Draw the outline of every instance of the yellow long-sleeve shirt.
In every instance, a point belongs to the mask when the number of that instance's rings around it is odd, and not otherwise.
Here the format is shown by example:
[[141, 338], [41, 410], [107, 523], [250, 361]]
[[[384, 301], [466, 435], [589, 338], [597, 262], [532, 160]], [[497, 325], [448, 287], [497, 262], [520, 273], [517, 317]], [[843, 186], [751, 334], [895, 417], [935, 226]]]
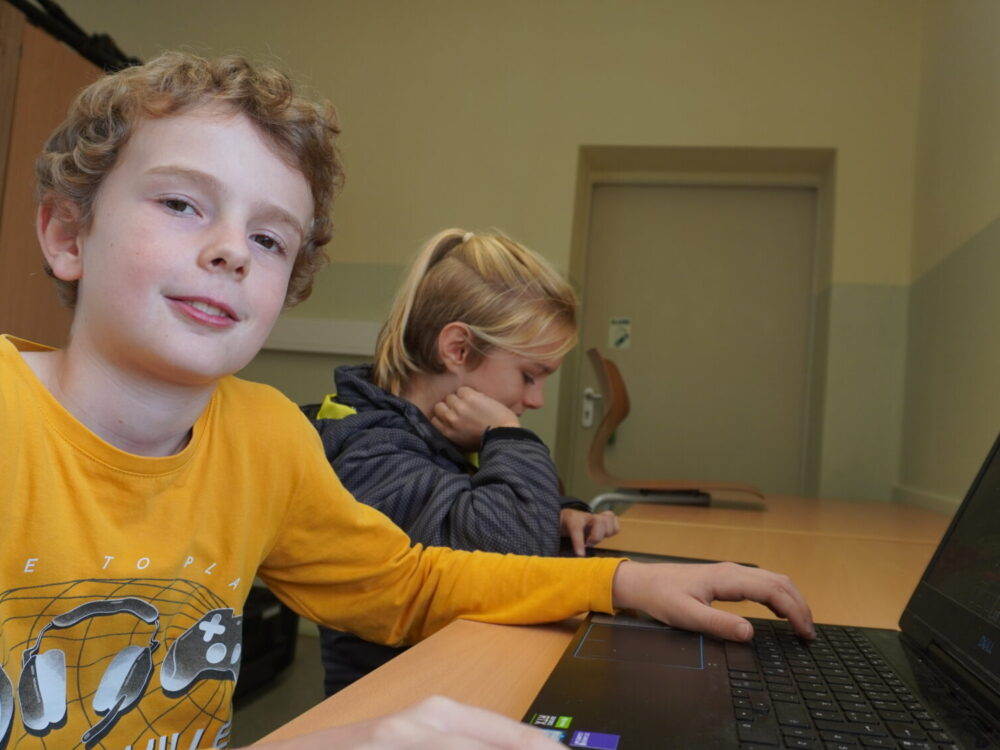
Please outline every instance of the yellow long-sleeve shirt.
[[162, 747], [184, 749], [226, 744], [234, 676], [239, 666], [239, 630], [244, 599], [256, 573], [288, 604], [309, 619], [386, 643], [413, 642], [459, 617], [502, 623], [533, 623], [560, 619], [585, 610], [611, 611], [611, 582], [618, 560], [517, 557], [416, 546], [382, 514], [353, 499], [330, 470], [316, 433], [296, 407], [274, 389], [229, 377], [220, 382], [188, 445], [176, 455], [154, 459], [125, 453], [103, 441], [68, 413], [37, 379], [17, 350], [42, 347], [0, 336], [0, 685], [0, 745], [20, 748], [89, 745], [124, 748]]

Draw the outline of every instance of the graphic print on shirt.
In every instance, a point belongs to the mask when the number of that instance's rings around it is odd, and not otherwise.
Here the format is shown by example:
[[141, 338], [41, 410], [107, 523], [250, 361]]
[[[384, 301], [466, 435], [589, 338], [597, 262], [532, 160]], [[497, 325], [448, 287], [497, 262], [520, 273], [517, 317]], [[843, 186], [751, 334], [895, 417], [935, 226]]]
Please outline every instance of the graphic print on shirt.
[[[226, 746], [229, 731], [232, 693], [240, 666], [242, 617], [205, 586], [191, 581], [174, 579], [90, 579], [14, 589], [0, 593], [0, 750], [40, 747], [171, 748], [177, 750], [208, 746]], [[178, 725], [176, 712], [199, 719]]]

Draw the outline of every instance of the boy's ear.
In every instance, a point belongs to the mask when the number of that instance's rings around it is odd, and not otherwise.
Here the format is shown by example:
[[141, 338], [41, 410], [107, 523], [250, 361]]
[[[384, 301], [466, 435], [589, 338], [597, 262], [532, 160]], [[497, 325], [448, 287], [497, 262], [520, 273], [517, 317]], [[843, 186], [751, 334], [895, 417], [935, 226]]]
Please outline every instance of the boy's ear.
[[67, 281], [79, 280], [82, 276], [82, 261], [79, 243], [80, 233], [80, 209], [74, 202], [64, 200], [44, 200], [39, 206], [36, 218], [36, 231], [43, 254], [55, 277]]
[[473, 338], [473, 334], [466, 324], [459, 322], [451, 322], [444, 326], [438, 336], [438, 355], [446, 370], [454, 373], [464, 369], [469, 357]]

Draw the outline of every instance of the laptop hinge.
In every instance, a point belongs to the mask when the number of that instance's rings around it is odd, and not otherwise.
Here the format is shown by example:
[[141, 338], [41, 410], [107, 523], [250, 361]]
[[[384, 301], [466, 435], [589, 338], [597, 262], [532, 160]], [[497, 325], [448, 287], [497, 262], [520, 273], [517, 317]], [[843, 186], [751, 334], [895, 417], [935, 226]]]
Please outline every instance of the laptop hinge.
[[964, 698], [977, 705], [981, 714], [988, 718], [993, 732], [1000, 734], [1000, 698], [1000, 694], [964, 664], [956, 659], [935, 642], [931, 642], [925, 652], [933, 666], [947, 678], [950, 686]]

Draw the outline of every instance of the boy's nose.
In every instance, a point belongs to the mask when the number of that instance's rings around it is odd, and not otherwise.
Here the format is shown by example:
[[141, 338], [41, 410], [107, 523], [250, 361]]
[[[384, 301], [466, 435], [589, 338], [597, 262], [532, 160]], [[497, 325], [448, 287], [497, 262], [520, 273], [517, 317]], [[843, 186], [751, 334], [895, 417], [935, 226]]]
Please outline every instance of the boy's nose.
[[202, 251], [200, 259], [202, 265], [211, 270], [231, 272], [239, 278], [245, 277], [249, 269], [250, 255], [242, 232], [228, 231], [223, 230], [215, 233], [209, 240]]
[[544, 404], [544, 394], [541, 387], [528, 389], [525, 394], [524, 403], [525, 407], [531, 409], [540, 409]]

